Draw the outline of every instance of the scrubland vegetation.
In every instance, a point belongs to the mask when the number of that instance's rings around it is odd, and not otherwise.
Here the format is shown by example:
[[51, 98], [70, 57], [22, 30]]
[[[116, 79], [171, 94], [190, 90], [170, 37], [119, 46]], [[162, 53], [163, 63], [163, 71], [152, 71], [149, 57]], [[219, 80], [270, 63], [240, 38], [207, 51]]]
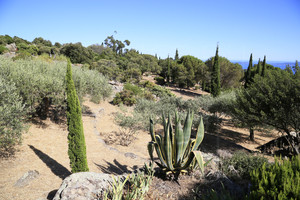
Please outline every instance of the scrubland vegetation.
[[[280, 159], [270, 165], [265, 158], [244, 154], [236, 154], [232, 158], [222, 161], [223, 165], [222, 171], [230, 178], [251, 181], [251, 192], [245, 195], [244, 199], [300, 199], [299, 173], [300, 169], [299, 159], [300, 103], [300, 70], [297, 60], [294, 67], [287, 66], [285, 70], [268, 65], [265, 56], [263, 61], [253, 65], [251, 53], [248, 70], [243, 70], [239, 64], [234, 64], [224, 57], [219, 56], [219, 47], [217, 47], [216, 55], [204, 61], [189, 55], [179, 57], [177, 49], [174, 58], [161, 59], [156, 56], [139, 53], [137, 50], [125, 48], [130, 45], [130, 40], [120, 41], [111, 36], [107, 37], [101, 45], [97, 44], [85, 48], [81, 43], [59, 44], [40, 38], [35, 38], [32, 42], [16, 37], [0, 36], [0, 60], [0, 147], [1, 155], [7, 156], [20, 141], [27, 122], [37, 117], [44, 119], [49, 117], [55, 121], [65, 117], [66, 111], [68, 112], [68, 124], [70, 124], [70, 106], [73, 103], [66, 99], [66, 93], [71, 94], [66, 89], [67, 82], [73, 81], [72, 91], [76, 91], [78, 97], [71, 97], [78, 107], [86, 96], [92, 101], [97, 103], [109, 97], [113, 91], [107, 81], [112, 80], [124, 83], [124, 89], [117, 93], [112, 101], [113, 105], [126, 106], [134, 106], [132, 113], [127, 113], [126, 108], [115, 116], [116, 123], [122, 127], [130, 129], [133, 133], [141, 129], [150, 131], [153, 140], [149, 143], [150, 158], [154, 148], [160, 161], [157, 165], [169, 173], [178, 173], [188, 171], [197, 166], [203, 171], [204, 163], [199, 148], [205, 133], [217, 133], [226, 115], [237, 127], [249, 128], [249, 139], [255, 141], [255, 130], [262, 128], [276, 129], [283, 134], [289, 135], [295, 133], [297, 139], [289, 142], [290, 147], [289, 156], [294, 158], [284, 161]], [[126, 179], [127, 187], [134, 188], [140, 183], [138, 187], [123, 194], [124, 182], [118, 180], [113, 187], [114, 191], [106, 193], [106, 198], [117, 199], [124, 199], [141, 198], [147, 192], [154, 172], [147, 168], [147, 175], [141, 173]], [[193, 99], [185, 100], [178, 98], [169, 90], [168, 86], [184, 88], [199, 88], [212, 94], [203, 95]], [[224, 190], [220, 192], [212, 191], [203, 199], [223, 199], [220, 195], [225, 196], [227, 200], [236, 198]], [[67, 63], [68, 58], [73, 63], [72, 70], [72, 76], [66, 81]], [[153, 130], [156, 124], [160, 124], [163, 120], [164, 134], [158, 135]], [[155, 75], [156, 84], [149, 81], [141, 81], [143, 75]], [[235, 174], [228, 170], [229, 165], [239, 172]], [[192, 132], [198, 128], [195, 138], [190, 138]], [[10, 58], [8, 54], [15, 50], [17, 54]], [[14, 42], [17, 48], [13, 50], [9, 49]], [[162, 113], [169, 115], [168, 122], [164, 118]], [[83, 166], [84, 170], [78, 171], [84, 171], [88, 170], [87, 166]], [[149, 118], [151, 122], [149, 128]]]

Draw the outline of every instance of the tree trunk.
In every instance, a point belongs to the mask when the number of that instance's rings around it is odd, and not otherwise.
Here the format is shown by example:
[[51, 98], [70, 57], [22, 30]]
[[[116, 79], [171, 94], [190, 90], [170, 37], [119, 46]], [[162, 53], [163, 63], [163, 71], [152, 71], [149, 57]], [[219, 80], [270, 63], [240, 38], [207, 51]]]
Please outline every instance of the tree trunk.
[[250, 133], [250, 139], [251, 141], [255, 141], [254, 136], [254, 130], [251, 126], [249, 129]]

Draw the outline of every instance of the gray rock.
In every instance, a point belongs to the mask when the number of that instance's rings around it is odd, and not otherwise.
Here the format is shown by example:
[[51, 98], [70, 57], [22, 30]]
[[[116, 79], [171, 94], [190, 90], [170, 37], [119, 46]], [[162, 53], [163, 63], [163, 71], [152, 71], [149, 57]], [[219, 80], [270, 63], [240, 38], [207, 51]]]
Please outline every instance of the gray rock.
[[128, 152], [124, 154], [126, 156], [124, 157], [129, 157], [133, 159], [138, 158], [136, 157], [138, 156], [133, 153]]
[[[111, 175], [102, 173], [88, 172], [78, 172], [80, 173], [75, 173], [67, 177], [62, 183], [60, 187], [54, 197], [53, 200], [87, 200], [98, 199], [100, 195], [101, 194], [106, 190], [112, 189], [111, 188], [111, 186], [113, 182], [113, 179]], [[114, 178], [118, 180], [118, 175]], [[119, 177], [123, 178], [125, 176], [119, 176]]]
[[15, 185], [13, 186], [18, 187], [23, 187], [29, 184], [32, 180], [36, 179], [39, 175], [39, 172], [35, 170], [31, 170], [27, 172], [15, 183]]
[[10, 43], [12, 44], [7, 44], [5, 47], [11, 52], [16, 52], [17, 51], [17, 47], [15, 43]]

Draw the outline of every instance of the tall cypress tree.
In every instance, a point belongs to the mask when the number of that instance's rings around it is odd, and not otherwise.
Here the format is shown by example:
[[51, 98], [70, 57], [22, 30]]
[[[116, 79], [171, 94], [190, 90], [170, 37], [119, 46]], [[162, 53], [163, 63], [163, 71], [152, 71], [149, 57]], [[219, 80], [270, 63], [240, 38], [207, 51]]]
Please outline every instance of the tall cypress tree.
[[252, 70], [251, 72], [253, 64], [252, 63], [252, 53], [251, 53], [249, 61], [249, 63], [245, 76], [245, 82], [244, 87], [246, 88], [250, 85], [252, 74], [251, 76]]
[[220, 81], [220, 68], [219, 63], [218, 48], [219, 48], [217, 45], [216, 54], [214, 60], [214, 62], [211, 77], [211, 95], [212, 93], [213, 97], [218, 97], [216, 96], [220, 95], [221, 90]]
[[260, 57], [257, 65], [256, 72], [255, 74], [261, 75], [261, 64]]
[[170, 59], [168, 55], [168, 60], [167, 73], [167, 82], [169, 85], [170, 81], [171, 72], [170, 65]]
[[265, 76], [266, 66], [266, 56], [264, 56], [263, 64], [262, 67], [261, 76], [264, 77]]
[[87, 171], [89, 171], [87, 163], [86, 152], [86, 148], [83, 127], [80, 104], [72, 77], [72, 73], [71, 64], [70, 60], [68, 60], [66, 79], [67, 89], [66, 87], [67, 95], [67, 121], [69, 134], [68, 135], [68, 153], [70, 161], [70, 165], [73, 173]]
[[176, 49], [175, 58], [175, 60], [178, 60], [179, 58], [178, 49]]

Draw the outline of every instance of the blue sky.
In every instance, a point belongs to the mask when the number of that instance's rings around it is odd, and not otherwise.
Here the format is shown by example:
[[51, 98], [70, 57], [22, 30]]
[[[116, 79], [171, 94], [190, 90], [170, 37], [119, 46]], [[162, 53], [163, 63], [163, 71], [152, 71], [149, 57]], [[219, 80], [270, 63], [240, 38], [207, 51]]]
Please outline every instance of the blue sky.
[[268, 60], [277, 61], [291, 61], [300, 60], [300, 0], [186, 0], [182, 1], [172, 0], [63, 0], [0, 0], [0, 35], [18, 36], [31, 41], [38, 36], [53, 42], [68, 43], [80, 42], [85, 46], [97, 43], [101, 44], [106, 37], [114, 34], [115, 38], [121, 40], [128, 39], [131, 43], [130, 47], [136, 49], [145, 54], [156, 54], [163, 59], [169, 55], [173, 57], [177, 48], [180, 56], [185, 55], [192, 55], [201, 59], [205, 60], [214, 55], [217, 43], [219, 43], [219, 54], [231, 60], [248, 60], [251, 52], [255, 61], [266, 55]]

